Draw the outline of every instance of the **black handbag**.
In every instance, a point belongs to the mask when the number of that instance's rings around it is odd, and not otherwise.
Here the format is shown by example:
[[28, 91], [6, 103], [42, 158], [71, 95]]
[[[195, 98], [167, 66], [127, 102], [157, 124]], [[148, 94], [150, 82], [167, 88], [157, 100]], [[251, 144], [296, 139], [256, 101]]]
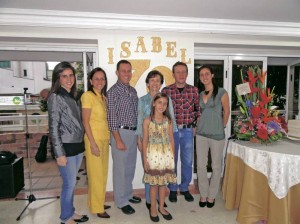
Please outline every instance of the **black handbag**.
[[47, 158], [47, 147], [48, 137], [47, 135], [43, 135], [41, 139], [40, 145], [37, 152], [35, 156], [35, 160], [40, 163], [45, 162]]

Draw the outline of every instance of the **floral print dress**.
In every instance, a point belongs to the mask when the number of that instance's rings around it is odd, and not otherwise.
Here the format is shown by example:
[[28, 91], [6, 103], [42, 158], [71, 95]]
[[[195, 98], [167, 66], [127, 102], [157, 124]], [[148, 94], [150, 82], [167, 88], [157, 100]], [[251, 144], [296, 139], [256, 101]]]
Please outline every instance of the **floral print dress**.
[[149, 126], [149, 139], [146, 153], [146, 157], [149, 164], [149, 168], [148, 172], [144, 174], [144, 182], [153, 185], [166, 185], [169, 183], [176, 183], [176, 175], [174, 171], [175, 167], [174, 156], [171, 146], [169, 135], [170, 135], [169, 130], [169, 122], [166, 117], [162, 123], [158, 123], [152, 120], [150, 121]]

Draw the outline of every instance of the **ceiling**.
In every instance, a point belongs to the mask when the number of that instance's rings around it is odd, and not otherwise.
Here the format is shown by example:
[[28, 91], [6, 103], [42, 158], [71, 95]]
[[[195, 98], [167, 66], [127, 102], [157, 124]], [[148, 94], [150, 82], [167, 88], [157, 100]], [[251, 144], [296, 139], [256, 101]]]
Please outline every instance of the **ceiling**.
[[[65, 0], [49, 0], [28, 0], [24, 1], [16, 0], [0, 0], [0, 8], [33, 9], [60, 11], [72, 11], [76, 16], [76, 11], [87, 12], [124, 14], [137, 15], [149, 15], [177, 17], [220, 19], [219, 23], [222, 23], [222, 19], [233, 20], [269, 21], [295, 23], [300, 24], [300, 0], [230, 0], [223, 1], [217, 0], [187, 0], [183, 1], [175, 0], [132, 0], [128, 1], [118, 0], [109, 1], [105, 0], [87, 0], [83, 1]], [[97, 40], [61, 39], [14, 37], [0, 37], [0, 42], [22, 42], [34, 43], [39, 46], [46, 42], [51, 44], [56, 47], [57, 43], [60, 44], [64, 43], [68, 44], [97, 46]], [[272, 49], [276, 56], [280, 51], [283, 57], [286, 50], [290, 56], [292, 51], [299, 56], [299, 51], [300, 47], [295, 48], [294, 46], [289, 48], [285, 43], [283, 49]], [[260, 48], [263, 56], [266, 52], [270, 52], [270, 49], [263, 49], [259, 45], [256, 49], [251, 46], [249, 50], [246, 46], [239, 46], [239, 52], [241, 48], [249, 53], [251, 50], [255, 51]], [[195, 47], [212, 49], [217, 48], [216, 51], [222, 50], [222, 45], [214, 46], [210, 46], [202, 44], [196, 45]], [[68, 52], [70, 58], [82, 58], [81, 50], [74, 52]], [[3, 56], [16, 58], [13, 51], [8, 50], [0, 52]], [[292, 36], [285, 36], [285, 40], [296, 42], [300, 39]], [[32, 52], [31, 57], [45, 58], [36, 53]], [[268, 41], [272, 40], [278, 42], [277, 37], [268, 37]], [[224, 48], [232, 50], [234, 46], [225, 45]], [[19, 61], [26, 54], [18, 54]], [[266, 38], [258, 36], [255, 38]], [[30, 56], [27, 53], [26, 57]]]
[[117, 0], [110, 1], [104, 0], [87, 0], [83, 1], [65, 0], [63, 2], [60, 0], [28, 0], [24, 1], [16, 0], [0, 0], [0, 8], [13, 8], [32, 9], [51, 10], [74, 11], [90, 12], [109, 13], [123, 14], [146, 15], [168, 16], [177, 17], [209, 18], [242, 20], [265, 21], [290, 22], [300, 23], [300, 0], [228, 0], [224, 1], [216, 0], [187, 0], [183, 1], [175, 0], [129, 0], [131, 1]]

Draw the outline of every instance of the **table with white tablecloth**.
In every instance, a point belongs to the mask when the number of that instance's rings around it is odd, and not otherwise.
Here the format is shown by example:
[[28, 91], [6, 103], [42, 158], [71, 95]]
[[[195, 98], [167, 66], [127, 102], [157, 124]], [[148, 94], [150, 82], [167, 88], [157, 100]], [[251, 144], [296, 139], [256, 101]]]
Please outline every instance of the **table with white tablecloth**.
[[238, 209], [237, 221], [241, 224], [251, 224], [261, 220], [267, 220], [269, 224], [300, 224], [300, 145], [299, 141], [282, 140], [266, 145], [243, 141], [234, 140], [229, 142], [227, 150], [225, 172], [223, 187], [223, 197], [225, 200], [225, 207], [228, 209]]

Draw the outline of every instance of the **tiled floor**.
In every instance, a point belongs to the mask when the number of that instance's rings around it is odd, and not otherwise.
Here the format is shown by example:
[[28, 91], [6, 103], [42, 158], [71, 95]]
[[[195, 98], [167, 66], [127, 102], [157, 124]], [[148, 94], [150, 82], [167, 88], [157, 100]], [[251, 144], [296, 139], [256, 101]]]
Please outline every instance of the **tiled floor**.
[[[191, 203], [185, 201], [183, 196], [178, 196], [178, 203], [170, 203], [167, 199], [168, 211], [172, 214], [174, 218], [170, 223], [187, 223], [191, 224], [195, 223], [202, 224], [235, 224], [237, 211], [229, 211], [224, 208], [224, 203], [220, 192], [216, 200], [216, 205], [212, 209], [204, 208], [200, 208], [198, 205], [199, 196], [196, 191], [192, 189], [195, 197], [195, 201]], [[29, 201], [16, 201], [13, 199], [2, 199], [0, 202], [0, 223], [10, 223], [31, 224], [40, 223], [45, 224], [60, 223], [59, 217], [60, 207], [59, 199], [54, 199], [38, 200], [31, 203], [19, 221], [15, 220]], [[79, 179], [76, 186], [75, 209], [82, 214], [88, 214], [90, 218], [89, 223], [102, 223], [113, 224], [120, 223], [124, 224], [139, 223], [151, 223], [148, 211], [146, 208], [144, 198], [141, 204], [133, 205], [136, 211], [132, 216], [125, 215], [113, 204], [111, 191], [107, 193], [107, 204], [113, 205], [111, 209], [107, 211], [112, 217], [109, 219], [101, 219], [94, 215], [89, 213], [87, 206], [87, 181], [84, 169], [78, 173]], [[32, 179], [33, 193], [37, 199], [50, 196], [56, 196], [60, 194], [61, 181], [57, 167], [54, 160], [49, 159], [44, 163], [38, 164], [32, 159]], [[29, 189], [28, 170], [26, 167], [24, 171], [26, 177], [25, 184], [25, 189], [18, 194], [16, 198], [26, 198], [30, 193]], [[135, 194], [143, 197], [143, 190], [135, 190]], [[169, 223], [160, 216], [160, 223]], [[27, 161], [24, 160], [24, 166], [27, 167]]]
[[[184, 200], [183, 196], [178, 197], [178, 203], [165, 202], [168, 204], [168, 211], [172, 214], [174, 219], [170, 223], [205, 224], [235, 224], [236, 211], [229, 211], [225, 210], [223, 201], [219, 194], [215, 205], [212, 209], [204, 208], [200, 208], [196, 202], [189, 203]], [[17, 223], [16, 218], [22, 210], [26, 204], [26, 202], [20, 201], [0, 201], [0, 223], [38, 224], [47, 224], [60, 223], [59, 218], [58, 218], [60, 209], [59, 204], [59, 200], [55, 199], [50, 199], [48, 200], [39, 200], [32, 203], [25, 212], [19, 221]], [[88, 214], [90, 218], [89, 223], [97, 223], [114, 224], [118, 223], [127, 224], [135, 224], [139, 223], [143, 224], [152, 223], [150, 220], [148, 211], [145, 205], [144, 199], [141, 204], [133, 205], [136, 211], [136, 213], [132, 215], [125, 215], [119, 209], [115, 207], [113, 202], [107, 202], [113, 207], [107, 211], [110, 216], [111, 214], [111, 219], [103, 219], [97, 218], [97, 216], [89, 213], [86, 203], [87, 198], [86, 195], [76, 195], [75, 200], [75, 206], [77, 211], [82, 214]], [[160, 223], [169, 223], [166, 221], [160, 215]]]

